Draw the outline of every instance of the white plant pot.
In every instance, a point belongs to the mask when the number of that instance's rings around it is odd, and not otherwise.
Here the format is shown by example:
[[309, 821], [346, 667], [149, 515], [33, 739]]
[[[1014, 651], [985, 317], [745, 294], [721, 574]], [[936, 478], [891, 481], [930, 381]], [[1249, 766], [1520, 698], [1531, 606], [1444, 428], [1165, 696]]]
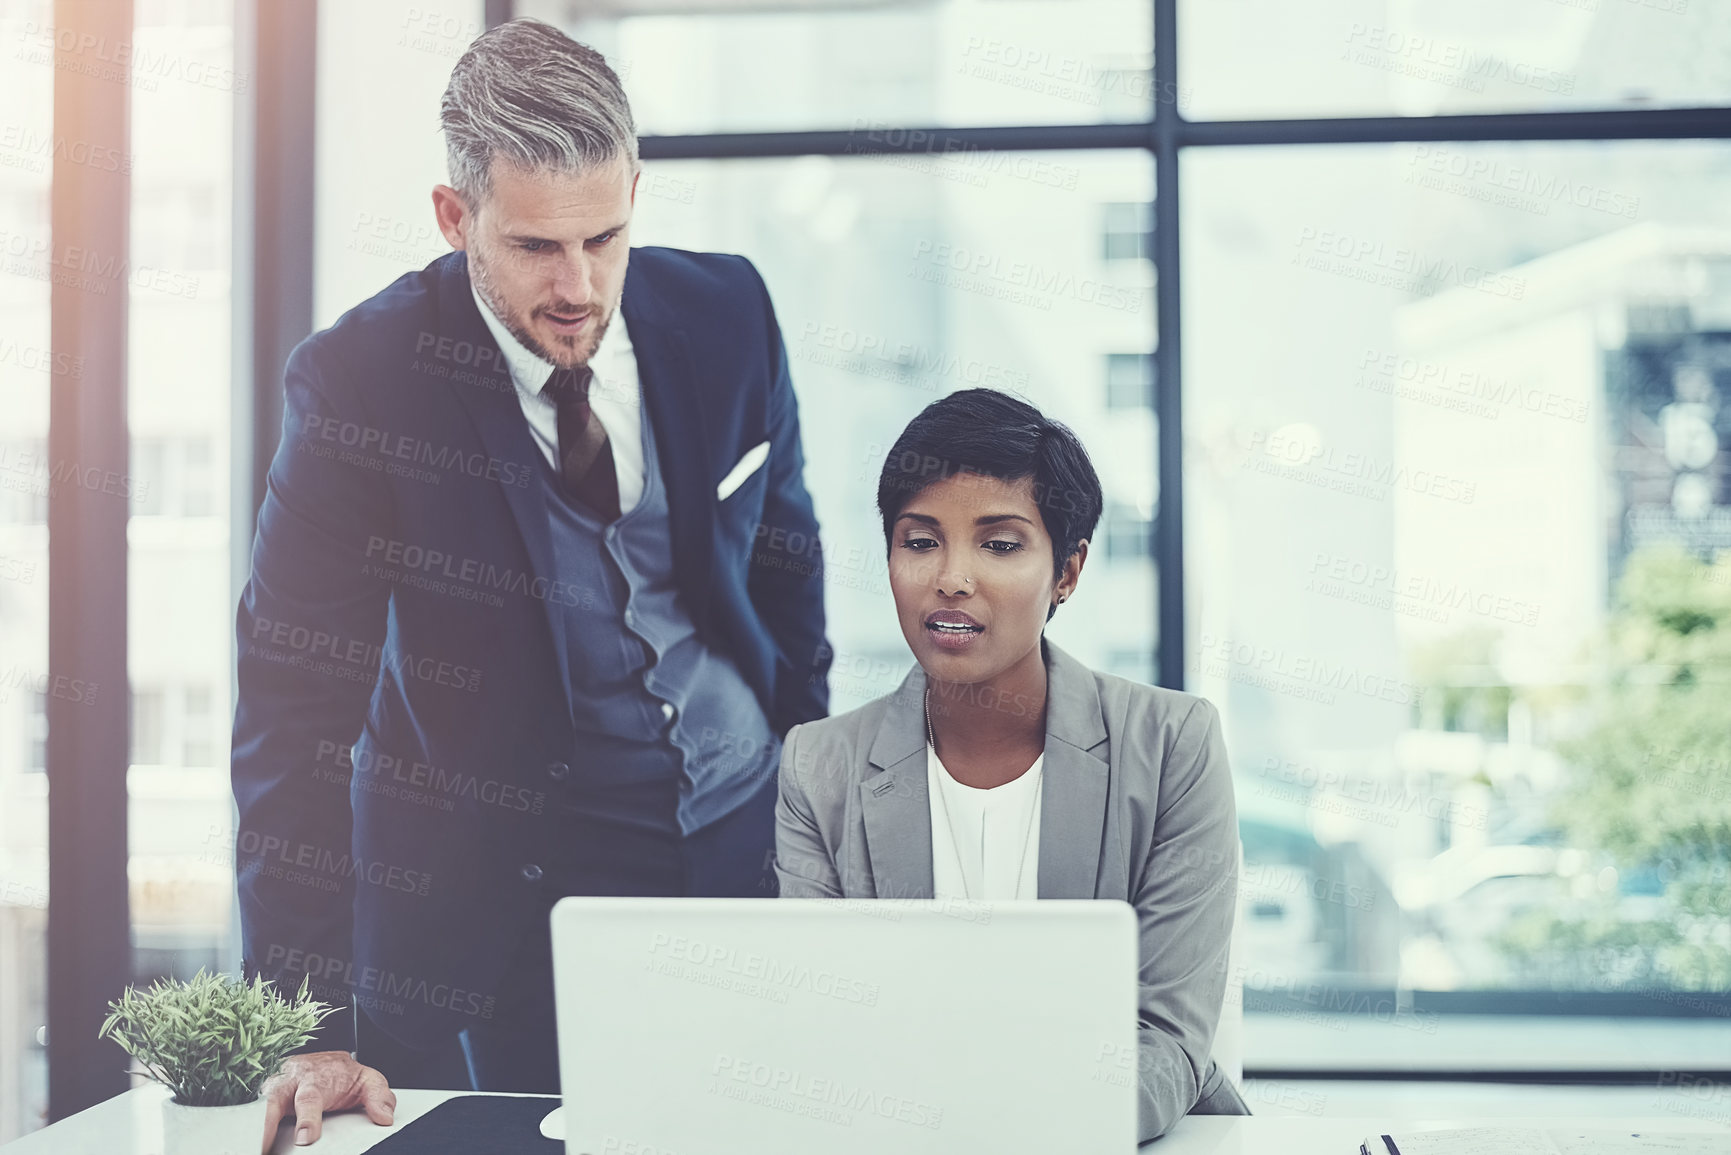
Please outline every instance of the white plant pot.
[[266, 1104], [262, 1097], [249, 1103], [223, 1107], [189, 1106], [177, 1103], [170, 1097], [162, 1102], [163, 1120], [164, 1155], [259, 1155], [262, 1146]]

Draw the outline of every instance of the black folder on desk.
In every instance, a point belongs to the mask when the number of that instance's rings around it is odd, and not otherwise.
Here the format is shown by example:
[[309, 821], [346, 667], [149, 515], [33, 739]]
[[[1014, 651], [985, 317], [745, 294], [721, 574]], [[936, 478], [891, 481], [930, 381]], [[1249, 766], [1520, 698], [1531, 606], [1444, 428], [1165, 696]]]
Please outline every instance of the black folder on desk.
[[547, 1139], [539, 1131], [541, 1120], [560, 1103], [556, 1098], [476, 1095], [464, 1095], [448, 1099], [370, 1149], [376, 1155], [565, 1155], [564, 1141]]

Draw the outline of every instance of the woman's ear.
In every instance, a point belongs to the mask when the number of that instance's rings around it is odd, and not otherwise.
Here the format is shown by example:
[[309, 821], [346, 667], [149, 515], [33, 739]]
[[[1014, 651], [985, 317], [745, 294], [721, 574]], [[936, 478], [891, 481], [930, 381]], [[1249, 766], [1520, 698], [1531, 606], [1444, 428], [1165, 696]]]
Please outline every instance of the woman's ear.
[[1079, 578], [1087, 557], [1089, 543], [1087, 539], [1082, 539], [1078, 544], [1076, 550], [1065, 563], [1060, 579], [1054, 590], [1056, 603], [1062, 603], [1072, 596], [1079, 582]]

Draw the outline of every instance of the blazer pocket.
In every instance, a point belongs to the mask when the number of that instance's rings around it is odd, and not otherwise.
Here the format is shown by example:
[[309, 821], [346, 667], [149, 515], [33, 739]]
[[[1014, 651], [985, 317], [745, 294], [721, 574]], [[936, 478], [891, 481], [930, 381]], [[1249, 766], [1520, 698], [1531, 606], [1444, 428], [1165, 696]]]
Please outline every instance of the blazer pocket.
[[749, 449], [730, 470], [717, 486], [717, 500], [724, 500], [737, 490], [745, 481], [761, 468], [767, 460], [770, 449], [770, 442], [766, 440]]

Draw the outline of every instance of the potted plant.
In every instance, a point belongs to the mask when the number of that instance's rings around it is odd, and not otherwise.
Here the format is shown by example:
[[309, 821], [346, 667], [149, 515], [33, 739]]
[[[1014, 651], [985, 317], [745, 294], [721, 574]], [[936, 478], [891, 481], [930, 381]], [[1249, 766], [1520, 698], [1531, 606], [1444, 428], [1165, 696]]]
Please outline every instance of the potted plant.
[[174, 1093], [163, 1105], [164, 1155], [257, 1155], [262, 1143], [265, 1108], [260, 1090], [292, 1051], [309, 1040], [320, 1021], [337, 1008], [309, 999], [306, 979], [293, 999], [286, 998], [261, 977], [246, 981], [201, 970], [191, 981], [159, 980], [143, 991], [130, 987], [113, 1003], [98, 1036], [111, 1039], [143, 1066], [146, 1074]]

